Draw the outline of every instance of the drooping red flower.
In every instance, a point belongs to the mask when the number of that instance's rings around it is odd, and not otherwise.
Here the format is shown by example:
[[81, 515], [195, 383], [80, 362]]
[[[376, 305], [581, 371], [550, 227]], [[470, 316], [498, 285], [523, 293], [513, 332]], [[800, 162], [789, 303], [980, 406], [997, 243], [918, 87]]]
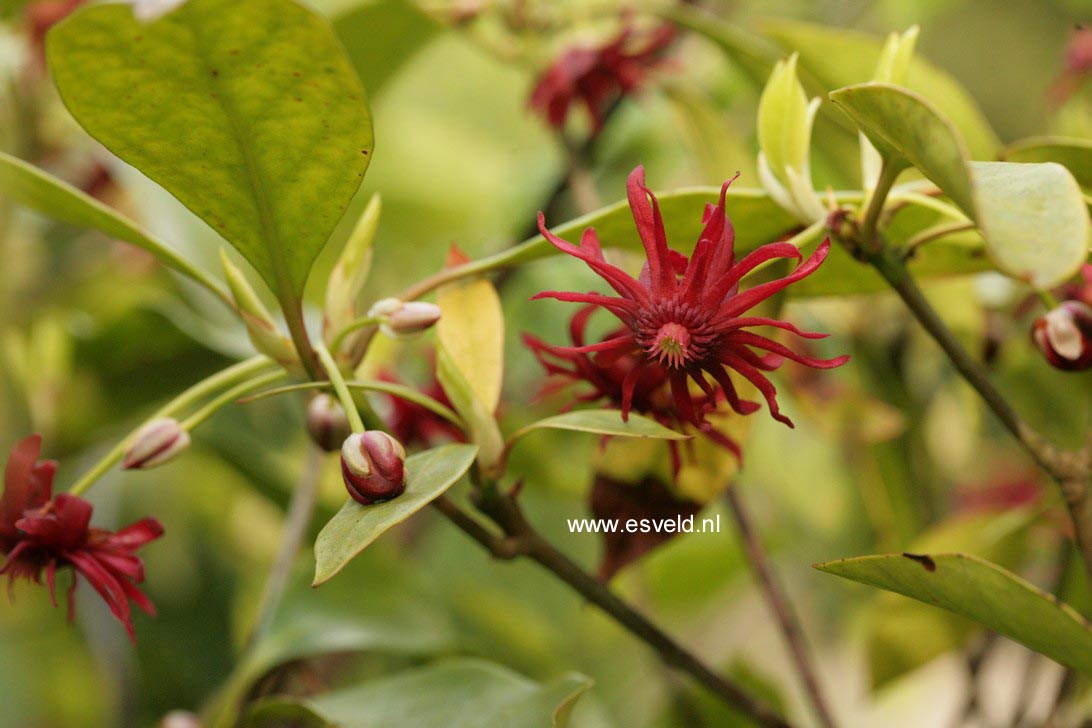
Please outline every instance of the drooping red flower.
[[578, 46], [566, 50], [546, 69], [536, 82], [529, 100], [529, 107], [544, 117], [551, 127], [562, 129], [574, 100], [582, 102], [590, 115], [594, 132], [601, 131], [607, 110], [616, 98], [635, 93], [644, 84], [650, 71], [661, 65], [662, 52], [675, 36], [675, 29], [668, 25], [661, 26], [640, 37], [628, 24], [611, 40], [599, 46]]
[[[767, 261], [779, 258], [802, 259], [799, 250], [789, 243], [770, 243], [735, 261], [734, 230], [725, 213], [725, 196], [732, 179], [723, 185], [718, 205], [707, 205], [704, 220], [705, 227], [690, 258], [668, 248], [664, 226], [656, 198], [645, 184], [643, 167], [637, 167], [628, 178], [627, 189], [630, 207], [648, 259], [637, 280], [605, 261], [596, 232], [591, 227], [584, 232], [579, 247], [561, 239], [547, 229], [543, 214], [539, 213], [539, 230], [556, 248], [585, 262], [612, 287], [618, 295], [547, 291], [533, 297], [589, 304], [609, 310], [624, 326], [599, 343], [566, 347], [545, 347], [541, 350], [565, 359], [575, 354], [596, 354], [595, 363], [604, 367], [630, 356], [632, 363], [621, 382], [620, 405], [624, 418], [633, 407], [640, 380], [650, 367], [660, 367], [666, 374], [676, 417], [716, 437], [704, 414], [722, 396], [738, 414], [749, 414], [760, 408], [758, 403], [740, 399], [729, 372], [733, 371], [754, 385], [764, 398], [773, 417], [792, 427], [792, 422], [779, 411], [775, 387], [763, 373], [777, 368], [785, 358], [815, 368], [834, 368], [848, 361], [848, 355], [825, 360], [807, 356], [750, 329], [764, 326], [782, 329], [808, 339], [825, 338], [825, 334], [802, 331], [786, 321], [745, 315], [752, 307], [817, 270], [830, 250], [829, 238], [788, 276], [740, 292], [739, 283], [746, 274]], [[690, 393], [690, 382], [696, 383], [702, 394], [697, 398]]]
[[[137, 587], [144, 579], [143, 562], [135, 554], [137, 549], [162, 535], [164, 529], [156, 519], [146, 518], [116, 532], [90, 526], [93, 506], [84, 499], [64, 493], [52, 497], [52, 483], [57, 463], [38, 460], [41, 443], [40, 436], [30, 436], [14, 446], [5, 469], [4, 491], [0, 499], [0, 549], [7, 557], [0, 574], [9, 576], [9, 594], [16, 579], [23, 578], [41, 584], [43, 572], [55, 607], [55, 580], [57, 569], [69, 566], [86, 579], [105, 601], [111, 612], [123, 625], [130, 637], [135, 639], [131, 617], [130, 600], [148, 614], [155, 614], [154, 606]], [[78, 581], [75, 575], [68, 593], [69, 618], [73, 615], [75, 589]]]

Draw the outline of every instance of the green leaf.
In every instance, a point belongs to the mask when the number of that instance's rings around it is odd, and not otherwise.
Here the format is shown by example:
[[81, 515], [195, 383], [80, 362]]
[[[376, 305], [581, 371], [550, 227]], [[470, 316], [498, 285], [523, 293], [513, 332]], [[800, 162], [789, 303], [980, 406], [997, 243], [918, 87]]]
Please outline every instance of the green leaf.
[[[882, 592], [869, 607], [864, 619], [868, 654], [873, 687], [878, 687], [911, 671], [939, 656], [963, 645], [982, 628], [967, 619], [931, 607], [921, 602], [888, 592]], [[1030, 525], [1038, 519], [1040, 510], [1024, 507], [997, 512], [960, 517], [940, 523], [915, 540], [909, 549], [914, 552], [954, 551], [972, 553], [1005, 567], [1012, 567], [1024, 552], [1025, 536]]]
[[[787, 52], [797, 52], [801, 70], [813, 77], [822, 89], [827, 91], [872, 79], [883, 50], [884, 40], [858, 31], [841, 28], [777, 19], [762, 21], [761, 29], [766, 35], [783, 46]], [[917, 54], [910, 61], [903, 86], [925, 97], [949, 118], [969, 145], [972, 159], [992, 159], [1001, 143], [976, 102], [954, 77]]]
[[368, 506], [349, 500], [320, 533], [315, 544], [316, 569], [312, 585], [318, 586], [332, 578], [351, 560], [386, 531], [423, 508], [457, 482], [473, 464], [477, 451], [474, 445], [453, 444], [439, 447], [412, 456], [406, 460], [406, 488], [404, 493], [390, 501]]
[[1036, 137], [1019, 141], [1005, 148], [999, 155], [1002, 160], [1021, 163], [1054, 162], [1066, 167], [1086, 192], [1092, 192], [1092, 141], [1085, 139], [1058, 137]]
[[80, 124], [108, 149], [165, 188], [237, 248], [276, 293], [283, 306], [294, 305], [301, 296], [312, 263], [355, 194], [370, 160], [373, 144], [371, 120], [363, 90], [326, 20], [290, 0], [193, 0], [149, 25], [137, 21], [127, 4], [94, 5], [78, 11], [51, 32], [47, 55], [60, 96]]
[[436, 368], [438, 381], [464, 423], [469, 440], [480, 448], [478, 454], [482, 468], [491, 474], [499, 467], [503, 458], [504, 448], [503, 438], [493, 412], [487, 411], [450, 355], [440, 341], [436, 350]]
[[962, 140], [949, 121], [924, 99], [902, 88], [885, 84], [864, 84], [836, 90], [829, 97], [855, 122], [888, 163], [901, 170], [911, 164], [937, 185], [978, 227], [986, 241], [986, 249], [999, 269], [1038, 288], [1051, 288], [1075, 273], [1087, 257], [1092, 227], [1079, 185], [1063, 166], [1054, 163], [1018, 164], [1003, 162], [970, 162]]
[[690, 436], [675, 431], [647, 417], [631, 413], [627, 421], [622, 419], [621, 411], [608, 409], [585, 409], [552, 416], [532, 423], [518, 430], [509, 437], [509, 444], [537, 429], [559, 429], [623, 437], [680, 440], [689, 439]]
[[344, 728], [386, 728], [390, 726], [413, 726], [417, 728], [540, 728], [547, 725], [562, 728], [567, 725], [573, 705], [592, 685], [592, 679], [571, 673], [545, 685], [534, 682], [504, 667], [480, 659], [458, 658], [406, 671], [367, 682], [362, 685], [317, 696], [306, 703], [295, 699], [275, 699], [259, 705], [252, 710], [245, 725], [259, 727], [276, 718], [291, 716], [307, 725], [335, 724]]
[[449, 284], [440, 289], [437, 301], [442, 313], [436, 329], [439, 344], [447, 353], [452, 364], [463, 376], [475, 397], [489, 414], [495, 412], [499, 402], [503, 378], [504, 338], [504, 317], [498, 294], [491, 282], [484, 279]]
[[85, 193], [19, 159], [0, 152], [0, 195], [73, 226], [94, 229], [112, 238], [126, 242], [151, 253], [165, 265], [196, 280], [230, 305], [225, 291], [212, 277], [183, 258], [163, 242], [142, 230], [134, 222]]
[[901, 594], [947, 610], [977, 622], [989, 629], [1010, 638], [1062, 664], [1092, 677], [1092, 629], [1086, 620], [1072, 608], [1014, 574], [983, 559], [963, 554], [893, 554], [859, 557], [817, 564], [815, 568], [858, 582]]

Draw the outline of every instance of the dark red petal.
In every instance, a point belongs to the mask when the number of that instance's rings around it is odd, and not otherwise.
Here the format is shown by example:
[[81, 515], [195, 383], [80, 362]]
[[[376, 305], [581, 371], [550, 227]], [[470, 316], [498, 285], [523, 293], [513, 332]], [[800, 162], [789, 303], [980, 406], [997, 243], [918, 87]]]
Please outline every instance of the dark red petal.
[[733, 330], [746, 327], [761, 326], [770, 326], [785, 330], [803, 338], [815, 340], [827, 338], [830, 335], [820, 332], [813, 332], [801, 330], [791, 323], [781, 320], [763, 317], [744, 317], [732, 319], [724, 330]]
[[643, 300], [647, 297], [637, 281], [620, 269], [596, 257], [593, 251], [587, 251], [562, 239], [555, 235], [546, 228], [544, 214], [539, 211], [538, 218], [539, 231], [549, 242], [562, 251], [585, 262], [613, 288], [622, 296], [639, 301]]
[[70, 561], [79, 573], [84, 576], [91, 585], [101, 596], [114, 616], [121, 622], [130, 638], [135, 641], [135, 634], [131, 619], [131, 612], [124, 587], [114, 575], [91, 555], [80, 550], [65, 553], [66, 558]]
[[704, 435], [711, 439], [719, 445], [731, 451], [742, 464], [743, 456], [742, 451], [738, 443], [717, 430], [710, 423], [706, 423], [700, 427]]
[[94, 550], [94, 558], [102, 565], [116, 575], [124, 576], [138, 583], [144, 581], [144, 568], [141, 559], [130, 553], [111, 551], [99, 548]]
[[767, 350], [785, 358], [813, 368], [826, 369], [835, 368], [844, 364], [849, 360], [849, 356], [845, 355], [829, 359], [820, 359], [807, 356], [794, 352], [787, 347], [773, 340], [751, 332], [739, 331], [732, 334], [731, 345], [741, 344]]
[[566, 354], [577, 354], [610, 351], [619, 351], [623, 352], [630, 351], [637, 347], [636, 343], [632, 336], [626, 336], [608, 339], [595, 344], [576, 347], [566, 347], [560, 346], [554, 347], [550, 347], [550, 351]]
[[652, 289], [659, 296], [667, 295], [675, 288], [675, 278], [668, 255], [668, 248], [662, 219], [656, 198], [645, 184], [644, 167], [640, 164], [630, 174], [627, 180], [627, 196], [636, 227], [646, 252]]
[[641, 361], [630, 370], [626, 375], [622, 384], [622, 392], [621, 411], [623, 420], [628, 422], [628, 416], [631, 408], [634, 391], [640, 377], [647, 365], [647, 361]]
[[602, 306], [621, 318], [624, 314], [636, 314], [638, 307], [633, 301], [625, 298], [607, 296], [595, 293], [584, 293], [561, 291], [544, 291], [533, 296], [530, 300], [538, 300], [547, 298], [567, 302], [584, 303]]
[[56, 560], [51, 558], [46, 568], [46, 579], [52, 606], [56, 609], [58, 605], [56, 600], [55, 591]]
[[154, 606], [147, 596], [134, 585], [122, 579], [120, 583], [127, 597], [139, 607], [142, 611], [151, 616], [156, 616], [156, 610]]
[[725, 303], [719, 312], [719, 316], [735, 316], [749, 309], [761, 301], [766, 299], [795, 282], [808, 276], [812, 273], [822, 264], [830, 250], [830, 241], [827, 237], [809, 258], [798, 266], [794, 271], [784, 278], [758, 285], [733, 297]]
[[685, 371], [672, 370], [669, 374], [670, 385], [678, 416], [682, 420], [688, 421], [696, 426], [700, 426], [701, 417], [699, 417], [689, 391], [687, 376]]
[[15, 522], [21, 518], [25, 511], [39, 507], [49, 500], [53, 475], [57, 464], [51, 462], [37, 463], [41, 447], [41, 436], [32, 435], [17, 443], [12, 449], [5, 467], [4, 478], [4, 491], [0, 499], [0, 537], [14, 537]]
[[145, 518], [110, 535], [107, 540], [111, 547], [132, 550], [136, 549], [162, 536], [164, 532], [163, 525], [155, 518]]
[[741, 399], [728, 373], [723, 366], [717, 364], [707, 369], [718, 383], [725, 395], [726, 400], [734, 411], [742, 415], [746, 415], [751, 414], [759, 409], [760, 405], [756, 402]]
[[[738, 286], [743, 277], [760, 265], [774, 259], [793, 258], [799, 260], [802, 256], [798, 248], [788, 243], [771, 243], [760, 247], [753, 251], [732, 267], [722, 279], [718, 280], [716, 286], [707, 291], [704, 303], [708, 306], [718, 306], [731, 291]], [[729, 299], [726, 303], [731, 306], [735, 299]]]
[[66, 544], [76, 544], [86, 535], [93, 511], [93, 505], [80, 497], [61, 492], [54, 500], [54, 512], [63, 532]]
[[724, 363], [738, 372], [752, 383], [764, 397], [772, 417], [790, 427], [794, 427], [792, 421], [780, 412], [776, 397], [776, 388], [764, 375], [741, 358], [729, 354], [724, 356]]

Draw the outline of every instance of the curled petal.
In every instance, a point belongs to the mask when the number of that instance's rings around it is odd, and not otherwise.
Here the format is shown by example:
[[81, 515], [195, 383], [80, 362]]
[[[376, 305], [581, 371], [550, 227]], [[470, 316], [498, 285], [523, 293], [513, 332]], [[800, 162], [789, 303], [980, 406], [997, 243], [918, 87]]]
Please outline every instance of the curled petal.
[[777, 392], [773, 384], [758, 370], [742, 359], [731, 355], [726, 355], [724, 359], [726, 364], [738, 372], [754, 385], [763, 396], [766, 401], [772, 417], [790, 427], [794, 427], [792, 421], [780, 412], [779, 406], [776, 398]]
[[652, 289], [659, 295], [666, 295], [675, 287], [675, 277], [669, 257], [665, 231], [657, 200], [645, 183], [644, 166], [639, 164], [630, 174], [627, 180], [627, 196], [636, 227], [646, 252]]
[[773, 340], [751, 332], [739, 331], [733, 336], [732, 343], [751, 346], [769, 351], [785, 358], [813, 368], [826, 369], [835, 368], [844, 364], [849, 360], [849, 356], [845, 355], [829, 359], [819, 359], [800, 354]]
[[584, 250], [580, 247], [566, 241], [555, 235], [546, 228], [544, 214], [539, 211], [538, 222], [540, 233], [552, 244], [560, 250], [585, 262], [613, 288], [622, 296], [639, 300], [643, 300], [645, 295], [637, 281], [620, 269], [604, 261], [600, 250]]
[[[723, 279], [717, 281], [717, 285], [709, 290], [705, 298], [705, 304], [709, 306], [717, 306], [733, 289], [737, 288], [743, 277], [759, 266], [771, 260], [779, 259], [792, 258], [799, 260], [803, 257], [797, 247], [788, 243], [771, 243], [762, 246], [748, 254], [738, 263], [734, 265]], [[730, 306], [735, 298], [726, 301]]]
[[813, 332], [802, 330], [789, 322], [781, 320], [763, 317], [746, 317], [733, 319], [726, 330], [732, 330], [756, 326], [768, 326], [777, 328], [788, 331], [796, 335], [806, 339], [817, 340], [826, 338], [830, 335], [820, 332]]
[[784, 278], [758, 285], [733, 297], [724, 304], [719, 312], [720, 316], [734, 316], [751, 308], [755, 305], [782, 290], [791, 284], [810, 275], [822, 264], [830, 250], [830, 240], [826, 237], [811, 256], [797, 267], [794, 271]]

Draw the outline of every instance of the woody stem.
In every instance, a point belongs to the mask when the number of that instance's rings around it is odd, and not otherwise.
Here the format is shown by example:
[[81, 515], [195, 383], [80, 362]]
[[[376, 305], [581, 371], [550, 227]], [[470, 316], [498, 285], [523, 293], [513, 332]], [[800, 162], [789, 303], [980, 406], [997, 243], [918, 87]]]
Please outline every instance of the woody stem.
[[451, 521], [497, 558], [510, 559], [522, 556], [530, 559], [551, 573], [604, 612], [625, 629], [656, 651], [665, 663], [687, 674], [735, 709], [747, 715], [759, 725], [777, 728], [792, 728], [790, 724], [770, 708], [749, 695], [742, 687], [717, 673], [605, 585], [573, 561], [542, 536], [527, 520], [514, 496], [500, 493], [493, 487], [487, 487], [476, 493], [478, 508], [500, 528], [502, 533], [498, 534], [487, 528], [449, 499], [442, 496], [432, 504]]

